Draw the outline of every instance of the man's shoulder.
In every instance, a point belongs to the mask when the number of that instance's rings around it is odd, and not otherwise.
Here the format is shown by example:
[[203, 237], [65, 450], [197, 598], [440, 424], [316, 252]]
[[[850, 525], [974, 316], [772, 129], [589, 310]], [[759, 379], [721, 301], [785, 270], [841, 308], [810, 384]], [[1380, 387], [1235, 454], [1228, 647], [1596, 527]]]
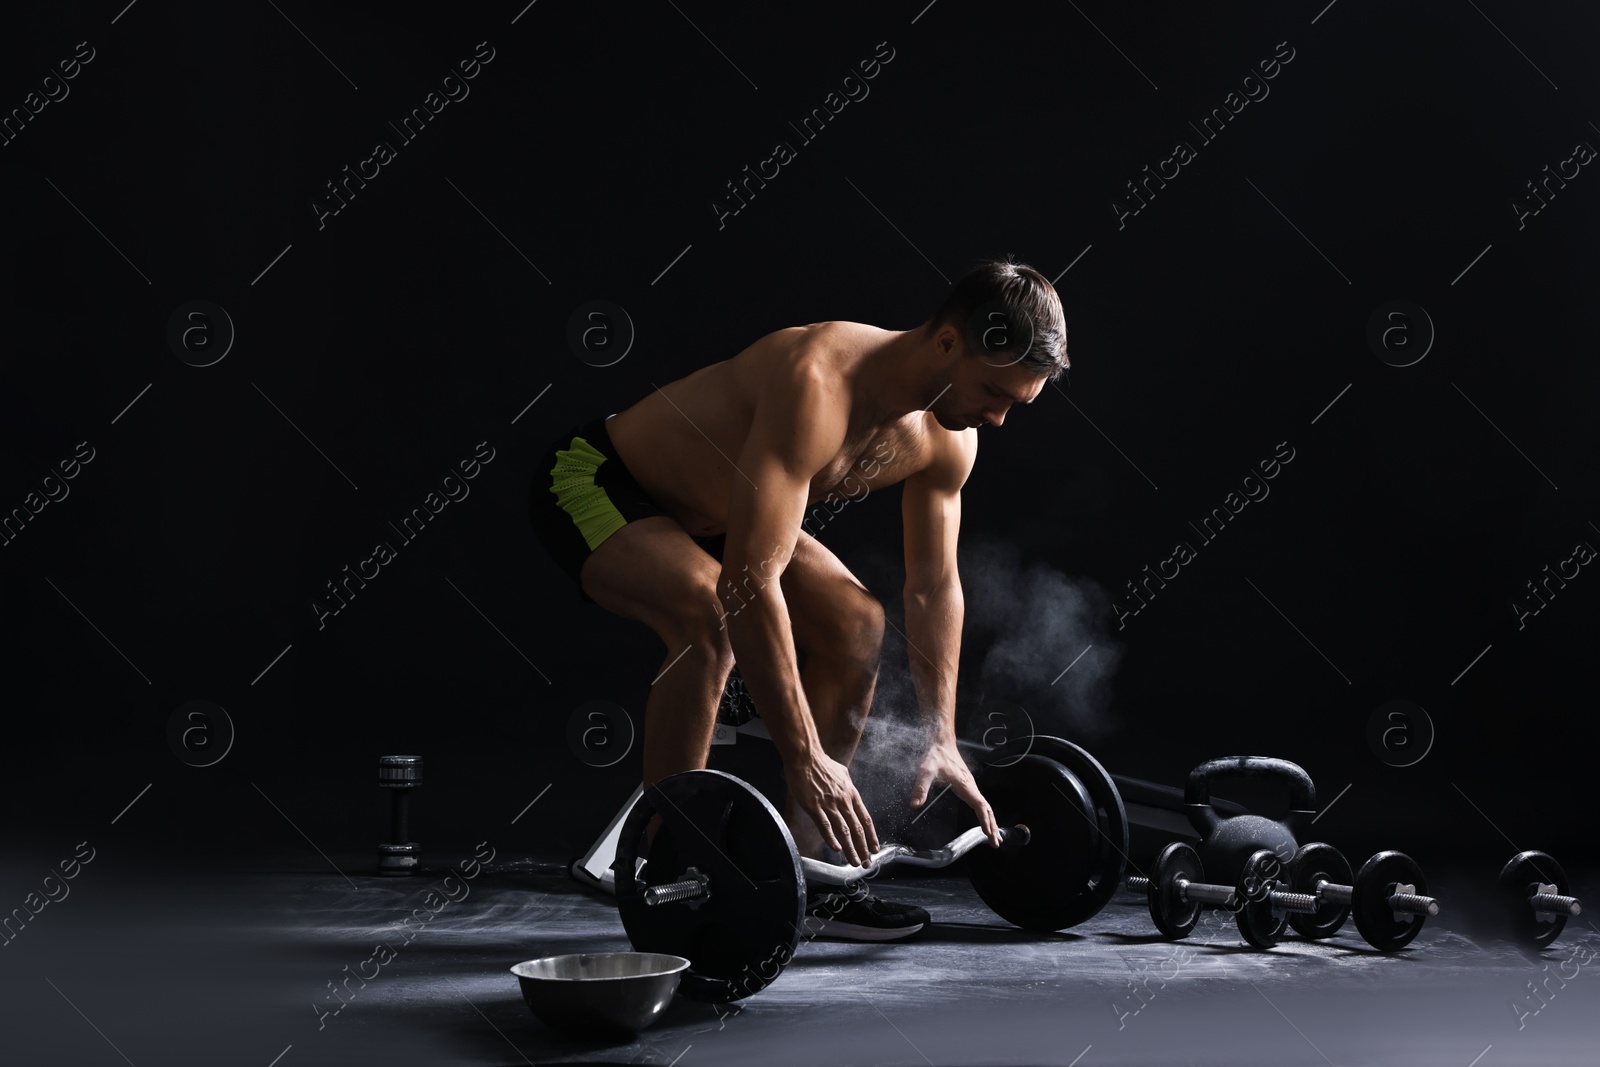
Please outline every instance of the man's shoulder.
[[813, 401], [824, 397], [835, 402], [848, 395], [849, 370], [861, 350], [869, 339], [868, 332], [877, 328], [841, 320], [831, 320], [782, 329], [767, 336], [771, 344], [766, 368], [786, 388], [803, 387], [803, 397]]
[[907, 476], [917, 478], [929, 486], [953, 491], [961, 489], [974, 466], [978, 448], [979, 435], [977, 429], [951, 430], [942, 427], [930, 413], [922, 412], [916, 415], [919, 436], [924, 446], [916, 451], [921, 462]]
[[840, 359], [826, 322], [778, 330], [762, 339], [764, 348], [748, 366], [748, 390], [753, 401], [751, 433], [760, 440], [772, 442], [809, 469], [818, 469], [835, 455], [844, 442], [849, 424], [851, 397], [848, 377], [840, 372]]
[[774, 336], [782, 339], [792, 352], [810, 359], [826, 359], [830, 357], [845, 357], [859, 353], [873, 344], [881, 342], [887, 331], [869, 324], [845, 320], [826, 320], [777, 331]]

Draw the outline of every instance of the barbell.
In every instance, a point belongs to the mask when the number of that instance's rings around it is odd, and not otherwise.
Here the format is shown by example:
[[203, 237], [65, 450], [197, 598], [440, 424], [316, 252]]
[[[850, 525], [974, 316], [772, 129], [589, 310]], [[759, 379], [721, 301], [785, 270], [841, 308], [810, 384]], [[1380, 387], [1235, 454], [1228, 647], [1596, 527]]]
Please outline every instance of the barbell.
[[[1110, 776], [1086, 751], [1060, 738], [1036, 736], [1025, 750], [980, 769], [977, 780], [1001, 827], [1002, 846], [989, 848], [983, 830], [974, 824], [943, 846], [925, 849], [885, 843], [862, 867], [800, 857], [781, 815], [759, 791], [731, 774], [699, 769], [669, 776], [646, 790], [623, 823], [613, 866], [620, 918], [636, 950], [680, 955], [691, 961], [678, 990], [689, 999], [727, 1003], [757, 993], [777, 978], [801, 941], [808, 885], [844, 887], [899, 865], [945, 868], [966, 857], [967, 871], [980, 898], [1007, 923], [1033, 930], [1061, 930], [1090, 918], [1105, 905], [1121, 881], [1127, 845], [1127, 817]], [[647, 848], [646, 830], [658, 815], [661, 822]]]

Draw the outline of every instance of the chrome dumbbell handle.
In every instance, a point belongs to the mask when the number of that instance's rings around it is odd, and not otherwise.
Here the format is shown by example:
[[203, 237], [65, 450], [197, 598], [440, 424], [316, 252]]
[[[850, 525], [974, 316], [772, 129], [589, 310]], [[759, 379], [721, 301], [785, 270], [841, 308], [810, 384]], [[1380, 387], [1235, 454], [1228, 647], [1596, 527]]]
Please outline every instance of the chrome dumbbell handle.
[[1343, 885], [1324, 880], [1318, 879], [1315, 884], [1315, 896], [1320, 899], [1337, 904], [1347, 906], [1351, 904], [1353, 899], [1353, 886]]
[[[1209, 904], [1230, 909], [1237, 901], [1237, 888], [1213, 884], [1194, 882], [1179, 877], [1175, 883], [1184, 901]], [[1136, 893], [1148, 893], [1152, 882], [1146, 876], [1127, 876], [1124, 881], [1125, 888]]]
[[1214, 884], [1195, 882], [1180, 878], [1175, 882], [1181, 899], [1187, 902], [1202, 903], [1230, 909], [1237, 903], [1238, 897], [1237, 890], [1233, 887]]

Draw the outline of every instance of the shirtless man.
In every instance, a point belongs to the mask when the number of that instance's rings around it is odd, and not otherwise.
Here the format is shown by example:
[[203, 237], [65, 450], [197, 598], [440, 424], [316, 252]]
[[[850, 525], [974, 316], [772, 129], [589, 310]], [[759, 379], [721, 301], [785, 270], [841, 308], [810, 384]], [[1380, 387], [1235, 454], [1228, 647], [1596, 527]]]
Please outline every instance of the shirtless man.
[[[874, 824], [847, 770], [862, 733], [876, 683], [885, 618], [880, 604], [832, 552], [801, 527], [811, 506], [837, 493], [848, 474], [857, 492], [903, 482], [904, 612], [910, 672], [929, 736], [909, 802], [920, 808], [935, 785], [946, 784], [975, 811], [992, 844], [1000, 844], [995, 817], [956, 746], [955, 699], [964, 599], [956, 570], [961, 489], [975, 463], [978, 426], [1001, 426], [1012, 404], [1029, 403], [1068, 366], [1061, 301], [1047, 280], [1026, 265], [988, 260], [958, 282], [936, 313], [920, 327], [896, 332], [854, 322], [823, 322], [771, 332], [737, 355], [668, 384], [623, 411], [562, 434], [539, 464], [530, 495], [530, 518], [551, 556], [578, 581], [581, 597], [653, 629], [667, 648], [648, 700], [643, 745], [643, 785], [706, 764], [720, 698], [735, 662], [782, 761], [788, 795], [784, 815], [802, 855], [818, 857], [825, 846], [862, 865], [879, 846]], [[925, 910], [875, 899], [859, 884], [849, 899], [814, 897], [809, 933], [877, 940], [906, 936], [930, 921]]]

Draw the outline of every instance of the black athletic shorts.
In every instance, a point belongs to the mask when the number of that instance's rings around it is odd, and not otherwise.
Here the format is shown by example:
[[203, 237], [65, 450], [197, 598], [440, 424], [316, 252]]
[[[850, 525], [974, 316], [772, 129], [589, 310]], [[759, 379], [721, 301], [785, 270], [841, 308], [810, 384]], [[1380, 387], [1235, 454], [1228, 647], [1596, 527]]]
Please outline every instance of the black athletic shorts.
[[[570, 429], [558, 437], [537, 461], [529, 490], [528, 515], [536, 536], [552, 559], [574, 580], [581, 600], [594, 602], [582, 589], [580, 575], [583, 563], [594, 549], [624, 524], [668, 512], [645, 493], [620, 459], [606, 429], [606, 415]], [[723, 552], [724, 536], [693, 538], [705, 550], [720, 561]]]

